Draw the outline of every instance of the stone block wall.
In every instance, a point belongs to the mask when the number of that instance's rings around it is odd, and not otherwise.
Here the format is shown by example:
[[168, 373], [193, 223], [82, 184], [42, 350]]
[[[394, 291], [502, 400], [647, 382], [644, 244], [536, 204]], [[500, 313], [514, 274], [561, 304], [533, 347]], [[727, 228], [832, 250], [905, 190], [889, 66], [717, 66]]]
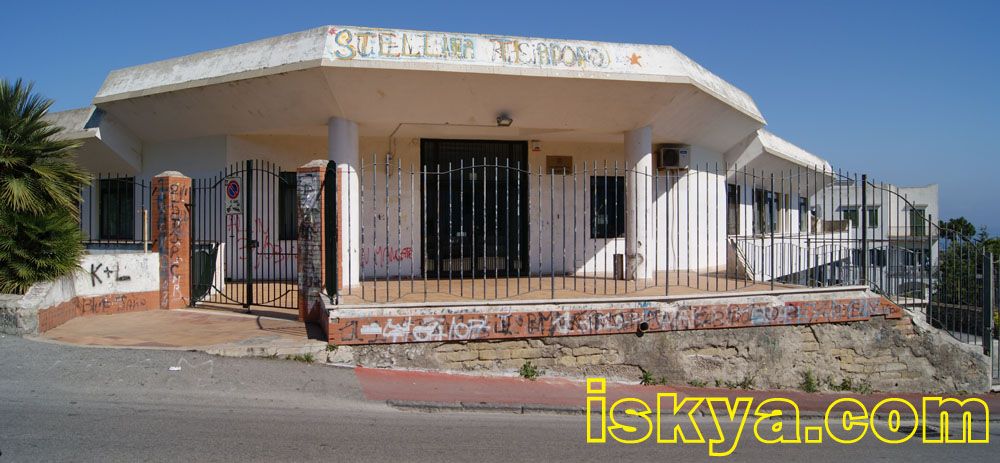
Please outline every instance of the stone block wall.
[[979, 348], [962, 343], [925, 323], [919, 314], [907, 311], [901, 319], [875, 317], [861, 322], [737, 328], [653, 333], [556, 337], [516, 340], [415, 343], [341, 347], [350, 350], [354, 363], [365, 367], [439, 370], [477, 374], [515, 375], [526, 360], [541, 368], [544, 375], [579, 378], [595, 377], [638, 382], [644, 371], [673, 385], [699, 385], [761, 389], [799, 389], [807, 372], [814, 376], [819, 389], [836, 389], [848, 380], [854, 390], [864, 392], [980, 393], [990, 390], [988, 359]]

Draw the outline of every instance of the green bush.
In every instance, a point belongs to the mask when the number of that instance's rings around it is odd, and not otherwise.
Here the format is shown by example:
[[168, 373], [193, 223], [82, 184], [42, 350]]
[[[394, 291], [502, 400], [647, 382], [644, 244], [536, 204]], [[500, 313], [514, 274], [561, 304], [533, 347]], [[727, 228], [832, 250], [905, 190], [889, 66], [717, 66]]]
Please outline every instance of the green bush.
[[23, 294], [32, 285], [39, 282], [56, 279], [77, 269], [83, 250], [82, 241], [84, 237], [75, 218], [62, 211], [55, 211], [40, 215], [28, 213], [17, 213], [0, 210], [0, 259], [3, 263], [0, 267], [0, 293]]
[[819, 383], [814, 375], [812, 371], [807, 371], [803, 373], [803, 378], [802, 382], [800, 386], [803, 391], [810, 393], [814, 393], [819, 391]]
[[541, 373], [539, 369], [528, 360], [521, 367], [519, 371], [520, 376], [526, 379], [533, 381], [539, 377]]

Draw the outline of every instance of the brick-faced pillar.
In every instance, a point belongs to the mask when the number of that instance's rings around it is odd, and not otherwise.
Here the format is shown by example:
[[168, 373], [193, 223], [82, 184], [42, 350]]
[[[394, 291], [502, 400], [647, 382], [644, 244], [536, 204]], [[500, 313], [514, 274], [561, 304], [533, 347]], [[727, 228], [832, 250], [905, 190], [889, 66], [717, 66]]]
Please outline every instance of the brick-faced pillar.
[[159, 277], [160, 281], [160, 306], [164, 309], [184, 308], [190, 304], [190, 235], [190, 216], [189, 209], [191, 190], [191, 179], [178, 172], [166, 171], [152, 178], [152, 226], [153, 230], [152, 246], [160, 255]]
[[314, 160], [297, 169], [298, 223], [298, 239], [297, 243], [298, 265], [298, 299], [299, 321], [310, 322], [319, 322], [323, 327], [324, 303], [322, 297], [324, 282], [325, 257], [324, 248], [324, 204], [323, 185], [329, 160]]

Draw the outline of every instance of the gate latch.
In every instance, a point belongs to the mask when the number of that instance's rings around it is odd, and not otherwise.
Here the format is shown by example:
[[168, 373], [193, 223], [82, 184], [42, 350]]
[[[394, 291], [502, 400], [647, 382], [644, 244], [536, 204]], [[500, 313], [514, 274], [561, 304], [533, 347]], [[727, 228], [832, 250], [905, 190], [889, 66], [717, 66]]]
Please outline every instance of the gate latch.
[[251, 240], [250, 243], [250, 248], [254, 249], [258, 247], [259, 245], [258, 241], [256, 240]]

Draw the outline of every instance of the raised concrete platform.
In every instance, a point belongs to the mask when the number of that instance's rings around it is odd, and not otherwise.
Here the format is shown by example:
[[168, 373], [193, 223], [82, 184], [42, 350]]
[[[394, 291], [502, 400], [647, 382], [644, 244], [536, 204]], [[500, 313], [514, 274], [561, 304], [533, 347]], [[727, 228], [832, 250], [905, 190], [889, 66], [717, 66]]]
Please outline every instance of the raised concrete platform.
[[92, 346], [192, 350], [233, 357], [302, 355], [310, 352], [316, 356], [326, 352], [327, 344], [317, 326], [289, 320], [208, 310], [188, 309], [176, 309], [76, 318], [43, 334], [37, 339]]

